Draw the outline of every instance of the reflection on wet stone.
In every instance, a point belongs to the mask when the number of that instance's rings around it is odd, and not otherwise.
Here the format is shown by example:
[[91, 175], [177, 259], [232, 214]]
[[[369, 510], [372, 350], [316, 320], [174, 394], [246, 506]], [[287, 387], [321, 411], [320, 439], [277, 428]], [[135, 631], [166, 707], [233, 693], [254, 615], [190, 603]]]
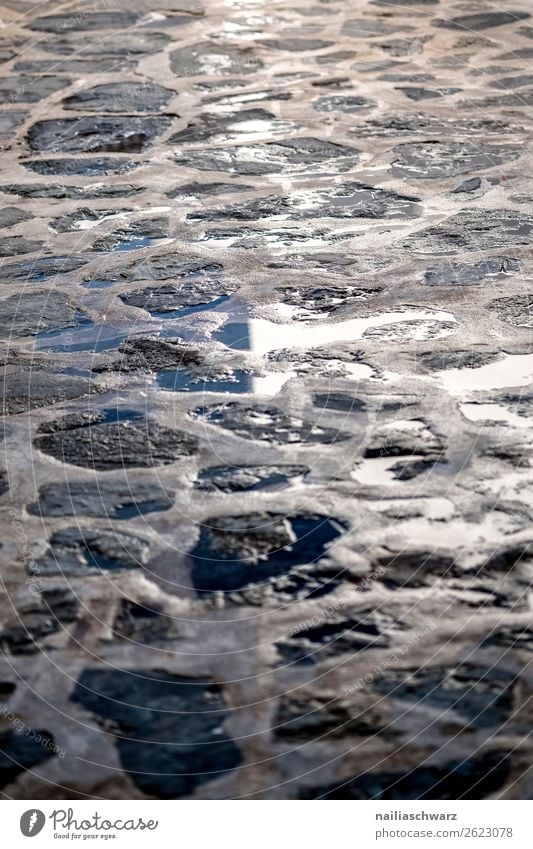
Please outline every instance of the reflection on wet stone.
[[531, 655], [533, 358], [531, 264], [533, 182], [530, 172], [533, 30], [526, 0], [497, 8], [467, 0], [449, 8], [437, 0], [360, 0], [269, 5], [207, 0], [130, 0], [33, 8], [28, 0], [5, 0], [0, 57], [0, 132], [5, 162], [0, 213], [0, 307], [3, 393], [0, 474], [2, 579], [6, 597], [0, 604], [0, 782], [7, 798], [37, 800], [51, 797], [113, 799], [531, 799], [527, 662]]

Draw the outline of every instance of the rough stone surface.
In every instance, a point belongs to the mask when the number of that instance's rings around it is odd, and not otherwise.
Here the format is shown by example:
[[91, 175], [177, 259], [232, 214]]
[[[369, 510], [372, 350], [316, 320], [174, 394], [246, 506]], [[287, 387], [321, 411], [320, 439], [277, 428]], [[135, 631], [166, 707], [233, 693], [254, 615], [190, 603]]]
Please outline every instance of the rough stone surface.
[[2, 384], [0, 488], [0, 786], [6, 799], [43, 801], [147, 799], [235, 800], [370, 799], [384, 802], [531, 798], [533, 507], [532, 178], [533, 28], [527, 0], [497, 4], [471, 0], [344, 0], [261, 4], [211, 0], [115, 0], [107, 2], [3, 0], [0, 32], [0, 191], [0, 379]]

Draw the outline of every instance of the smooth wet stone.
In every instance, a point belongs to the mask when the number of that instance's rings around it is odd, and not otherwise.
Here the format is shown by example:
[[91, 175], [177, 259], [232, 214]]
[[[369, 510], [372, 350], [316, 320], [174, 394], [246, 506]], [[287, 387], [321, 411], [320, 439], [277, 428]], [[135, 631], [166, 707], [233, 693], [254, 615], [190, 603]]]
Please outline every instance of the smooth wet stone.
[[58, 55], [119, 57], [138, 56], [155, 53], [165, 48], [171, 42], [171, 37], [167, 33], [138, 31], [114, 32], [111, 38], [89, 38], [85, 35], [80, 33], [64, 33], [52, 36], [48, 39], [44, 38], [39, 41], [39, 47], [44, 51]]
[[477, 191], [481, 186], [482, 182], [480, 177], [473, 177], [467, 179], [462, 182], [453, 190], [452, 194], [471, 193]]
[[349, 19], [341, 29], [341, 35], [349, 38], [360, 39], [372, 38], [377, 36], [388, 35], [398, 31], [400, 29], [408, 28], [400, 25], [400, 27], [392, 26], [382, 21], [374, 18]]
[[212, 42], [204, 42], [176, 49], [170, 53], [170, 68], [179, 77], [189, 77], [199, 75], [214, 76], [232, 74], [247, 74], [254, 73], [263, 67], [263, 62], [254, 54], [253, 50], [239, 49], [228, 44]]
[[366, 772], [351, 779], [344, 779], [335, 784], [304, 789], [297, 794], [299, 799], [361, 800], [365, 799], [408, 800], [484, 799], [492, 796], [506, 784], [511, 770], [511, 754], [500, 749], [477, 752], [469, 756], [468, 749], [460, 760], [452, 761], [444, 760], [443, 764], [426, 764], [418, 766], [413, 762], [407, 770]]
[[237, 175], [254, 176], [273, 173], [289, 174], [310, 173], [333, 170], [338, 171], [349, 170], [359, 163], [360, 153], [357, 149], [310, 137], [299, 138], [260, 144], [247, 144], [231, 147], [189, 151], [174, 157], [174, 162], [178, 165], [209, 171], [219, 171]]
[[494, 299], [487, 304], [486, 308], [499, 320], [518, 327], [529, 327], [533, 326], [533, 294], [528, 293]]
[[149, 247], [161, 240], [169, 237], [169, 220], [166, 216], [152, 219], [143, 217], [142, 219], [134, 222], [96, 240], [92, 246], [92, 251], [124, 251], [135, 250], [145, 247]]
[[129, 82], [120, 82], [99, 85], [92, 88], [79, 91], [63, 100], [62, 104], [64, 109], [87, 112], [110, 113], [156, 113], [162, 111], [177, 93], [153, 83]]
[[24, 212], [15, 207], [4, 207], [0, 209], [0, 228], [8, 228], [13, 227], [25, 221], [30, 220], [34, 217], [31, 213]]
[[405, 248], [419, 254], [454, 254], [461, 250], [472, 250], [477, 251], [529, 245], [533, 228], [533, 216], [510, 209], [471, 209], [462, 210], [448, 218], [441, 224], [421, 230], [409, 237], [404, 243]]
[[444, 87], [431, 89], [419, 87], [407, 86], [398, 86], [395, 90], [403, 92], [403, 94], [411, 100], [418, 101], [428, 100], [445, 97], [459, 92], [463, 89], [455, 87]]
[[23, 624], [8, 625], [0, 631], [0, 649], [7, 655], [26, 655], [44, 651], [46, 647], [46, 638], [60, 631], [59, 623], [50, 618], [42, 619], [30, 616], [17, 620]]
[[223, 267], [220, 262], [209, 261], [202, 258], [189, 256], [173, 251], [172, 253], [153, 255], [139, 259], [132, 263], [125, 263], [112, 275], [103, 275], [102, 279], [114, 279], [132, 281], [141, 281], [192, 278], [201, 282], [202, 278], [222, 271]]
[[264, 47], [287, 52], [299, 52], [318, 51], [333, 46], [335, 42], [317, 39], [293, 38], [285, 39], [270, 39], [260, 42], [260, 45]]
[[508, 626], [497, 627], [493, 633], [484, 641], [483, 646], [495, 646], [529, 652], [533, 651], [533, 631], [526, 625], [517, 625], [515, 626]]
[[276, 644], [277, 651], [284, 662], [311, 665], [345, 654], [354, 655], [374, 649], [383, 649], [391, 646], [403, 627], [393, 616], [380, 610], [376, 611], [370, 608], [360, 612], [352, 617], [338, 617], [333, 620], [323, 621], [318, 624], [304, 623], [302, 627], [295, 627], [294, 632], [289, 638]]
[[169, 129], [173, 120], [168, 116], [148, 117], [120, 116], [95, 118], [88, 116], [77, 118], [71, 118], [37, 121], [28, 131], [28, 142], [31, 149], [37, 151], [60, 152], [98, 152], [102, 151], [131, 152], [141, 152], [155, 142], [156, 138]]
[[142, 192], [142, 187], [125, 184], [119, 184], [97, 185], [90, 187], [63, 185], [25, 184], [13, 184], [9, 186], [0, 186], [0, 190], [10, 194], [16, 194], [22, 197], [33, 198], [43, 198], [83, 200], [104, 198], [127, 197]]
[[[2, 265], [0, 269], [0, 282], [9, 283], [20, 280], [25, 280], [35, 282], [40, 282], [57, 275], [69, 273], [77, 270], [87, 263], [87, 259], [71, 255], [72, 256], [45, 256], [19, 262]], [[58, 293], [49, 293], [51, 297]]]
[[81, 314], [70, 306], [65, 295], [55, 291], [31, 294], [27, 293], [12, 296], [0, 300], [0, 321], [1, 333], [4, 338], [32, 336], [42, 332], [59, 328], [73, 327], [79, 322]]
[[104, 727], [112, 727], [117, 735], [116, 745], [122, 766], [136, 786], [150, 797], [169, 799], [190, 795], [198, 787], [240, 767], [241, 757], [238, 747], [224, 729], [224, 722], [228, 713], [220, 686], [208, 679], [188, 678], [155, 669], [134, 669], [126, 671], [95, 668], [87, 668], [82, 673], [70, 699], [95, 716]]
[[365, 704], [363, 700], [354, 700], [349, 698], [337, 697], [331, 694], [329, 698], [306, 694], [297, 696], [283, 695], [279, 701], [278, 707], [273, 719], [273, 733], [280, 740], [294, 743], [318, 740], [328, 741], [332, 738], [342, 738], [352, 735], [358, 737], [371, 736], [377, 733], [384, 733], [384, 711], [382, 707]]
[[483, 169], [489, 169], [518, 158], [523, 155], [523, 147], [515, 145], [488, 145], [480, 143], [454, 143], [433, 141], [398, 145], [393, 151], [399, 158], [393, 160], [391, 171], [395, 176], [414, 177], [428, 179], [437, 179]]
[[[72, 81], [65, 77], [15, 75], [0, 78], [0, 101], [5, 103], [13, 101], [17, 103], [35, 103], [71, 85]], [[54, 70], [62, 70], [57, 68]]]
[[314, 423], [295, 419], [275, 407], [263, 404], [242, 405], [237, 402], [228, 402], [197, 408], [193, 413], [207, 424], [214, 425], [231, 431], [234, 435], [249, 439], [253, 439], [274, 444], [333, 444], [350, 438], [350, 434]]
[[83, 225], [87, 222], [97, 222], [108, 217], [122, 216], [133, 211], [131, 207], [127, 208], [116, 208], [92, 210], [90, 207], [84, 207], [76, 210], [61, 217], [50, 220], [49, 225], [57, 232], [62, 233], [76, 231], [84, 229]]
[[357, 182], [349, 182], [337, 185], [328, 190], [297, 190], [287, 196], [272, 195], [244, 202], [240, 204], [211, 210], [200, 210], [187, 214], [187, 219], [213, 221], [231, 219], [254, 222], [259, 219], [284, 216], [293, 220], [304, 220], [321, 217], [344, 218], [377, 218], [416, 217], [418, 210], [417, 204], [420, 199], [413, 196], [401, 195], [388, 190]]
[[417, 419], [411, 419], [404, 422], [395, 422], [377, 426], [368, 439], [365, 449], [364, 456], [368, 458], [377, 457], [385, 457], [441, 454], [445, 447], [445, 443], [442, 438], [432, 432], [425, 422]]
[[199, 306], [219, 303], [223, 292], [227, 295], [235, 288], [230, 284], [223, 284], [219, 281], [206, 279], [179, 285], [166, 284], [158, 287], [153, 287], [126, 293], [119, 295], [120, 300], [127, 305], [146, 310], [152, 314], [178, 312]]
[[[15, 415], [27, 410], [50, 405], [90, 394], [93, 390], [91, 382], [85, 378], [60, 374], [35, 367], [13, 372], [7, 371], [2, 376], [3, 391], [2, 408], [4, 415]], [[30, 335], [26, 326], [20, 335]], [[27, 321], [27, 316], [23, 315], [22, 319]]]
[[201, 364], [201, 359], [197, 351], [186, 344], [154, 338], [140, 338], [126, 339], [118, 348], [118, 355], [111, 360], [94, 364], [91, 370], [98, 372], [114, 370], [122, 372], [151, 371], [159, 371], [165, 369], [187, 368]]
[[205, 593], [242, 591], [249, 587], [276, 580], [297, 567], [304, 565], [315, 565], [325, 554], [329, 545], [345, 530], [345, 526], [325, 516], [304, 514], [287, 518], [281, 515], [256, 513], [234, 516], [219, 516], [206, 520], [200, 531], [200, 539], [190, 553], [192, 583], [199, 595]]
[[133, 602], [125, 599], [121, 603], [120, 610], [113, 624], [113, 637], [120, 639], [127, 640], [134, 643], [162, 646], [167, 642], [175, 640], [180, 634], [179, 622], [175, 618], [165, 615], [157, 610]]
[[515, 705], [516, 692], [519, 684], [514, 673], [506, 669], [485, 667], [468, 663], [462, 666], [452, 667], [427, 667], [420, 670], [416, 669], [388, 670], [384, 676], [373, 685], [376, 691], [385, 695], [392, 694], [395, 699], [417, 702], [439, 712], [450, 711], [460, 719], [479, 728], [500, 725], [509, 719]]
[[[34, 440], [35, 447], [42, 452], [68, 464], [101, 470], [124, 468], [149, 467], [169, 464], [195, 453], [197, 448], [197, 440], [191, 435], [162, 426], [153, 420], [113, 421], [107, 423], [104, 418], [103, 422], [94, 421], [89, 423], [67, 422], [64, 429], [53, 430], [50, 425], [39, 427], [40, 435]], [[61, 426], [61, 419], [57, 424]]]
[[52, 73], [59, 71], [64, 74], [72, 75], [74, 79], [90, 74], [115, 73], [132, 71], [135, 67], [135, 62], [127, 59], [118, 60], [114, 57], [98, 57], [100, 58], [88, 59], [81, 58], [75, 59], [61, 59], [59, 63], [56, 59], [23, 60], [15, 63], [14, 70], [18, 72], [40, 75]]
[[126, 520], [152, 512], [168, 510], [173, 504], [173, 493], [164, 489], [157, 480], [136, 480], [131, 477], [124, 481], [103, 479], [97, 481], [82, 479], [69, 479], [64, 482], [46, 484], [39, 489], [39, 501], [28, 506], [28, 512], [35, 515], [48, 516], [79, 516], [106, 517], [117, 520]]
[[512, 133], [518, 129], [508, 122], [492, 118], [471, 116], [467, 119], [459, 119], [449, 120], [434, 117], [425, 113], [390, 113], [375, 117], [370, 117], [353, 128], [356, 138], [373, 137], [393, 138], [416, 135], [447, 136], [457, 133], [468, 136], [474, 136], [491, 134], [499, 136]]
[[321, 409], [345, 413], [350, 412], [360, 413], [367, 410], [367, 405], [365, 401], [348, 393], [331, 391], [324, 393], [315, 393], [313, 396], [313, 405]]
[[30, 29], [42, 32], [58, 33], [72, 31], [88, 31], [112, 29], [125, 30], [138, 24], [143, 17], [137, 13], [112, 10], [113, 11], [90, 11], [79, 14], [69, 15], [68, 13], [47, 15], [35, 18], [29, 24]]
[[383, 290], [379, 287], [370, 287], [366, 289], [361, 287], [348, 285], [337, 288], [324, 286], [312, 288], [304, 287], [300, 289], [282, 288], [278, 289], [283, 303], [299, 307], [303, 311], [294, 318], [307, 318], [309, 314], [328, 314], [368, 299], [378, 294]]
[[435, 551], [430, 551], [422, 549], [418, 549], [396, 553], [384, 554], [377, 558], [377, 566], [382, 570], [380, 579], [389, 589], [415, 588], [432, 586], [436, 580], [454, 575], [455, 560], [453, 556]]
[[520, 75], [513, 77], [507, 77], [497, 80], [491, 81], [490, 86], [496, 88], [500, 88], [506, 90], [523, 87], [524, 85], [533, 85], [533, 75]]
[[229, 141], [238, 140], [242, 137], [247, 139], [250, 134], [263, 134], [267, 132], [278, 132], [290, 129], [292, 125], [276, 117], [274, 113], [261, 108], [248, 109], [225, 116], [216, 112], [201, 113], [182, 130], [172, 135], [168, 140], [170, 144], [190, 143], [194, 144], [209, 141]]
[[38, 766], [54, 756], [54, 738], [47, 731], [40, 729], [26, 728], [30, 733], [8, 730], [0, 732], [0, 788], [6, 787], [11, 784], [20, 773]]
[[98, 574], [102, 571], [115, 571], [138, 568], [147, 562], [149, 551], [149, 542], [135, 535], [97, 527], [86, 528], [78, 527], [71, 527], [54, 532], [49, 539], [50, 547], [44, 555], [35, 561], [35, 565], [30, 567], [30, 571], [37, 575], [65, 575], [79, 577], [94, 574]]
[[291, 485], [291, 479], [305, 475], [309, 470], [306, 466], [275, 464], [277, 465], [255, 466], [251, 465], [239, 466], [220, 466], [206, 468], [199, 473], [195, 488], [205, 492], [223, 492], [227, 493], [253, 491], [268, 489], [279, 489]]
[[[124, 173], [140, 166], [144, 163], [130, 158], [110, 157], [83, 157], [74, 159], [66, 158], [26, 160], [21, 162], [23, 166], [39, 174], [46, 176], [50, 175], [57, 176], [82, 176], [105, 175], [113, 173]], [[91, 187], [87, 186], [82, 190], [90, 191]]]
[[9, 257], [28, 253], [39, 252], [44, 243], [40, 240], [33, 240], [27, 239], [19, 235], [15, 236], [0, 238], [0, 257]]
[[482, 282], [489, 277], [512, 275], [520, 270], [520, 263], [517, 259], [501, 256], [503, 257], [489, 257], [471, 265], [452, 262], [441, 264], [427, 270], [424, 275], [425, 283], [430, 286], [447, 285], [472, 285]]
[[465, 368], [478, 368], [492, 363], [497, 361], [501, 355], [500, 351], [489, 351], [471, 349], [469, 350], [419, 352], [417, 356], [421, 363], [426, 367], [433, 370], [439, 370]]
[[331, 96], [324, 96], [317, 99], [314, 103], [314, 109], [321, 112], [331, 112], [340, 111], [348, 113], [357, 112], [377, 106], [376, 101], [366, 97], [354, 95], [335, 95]]
[[434, 20], [431, 25], [454, 30], [463, 30], [467, 32], [480, 31], [487, 29], [506, 25], [530, 18], [530, 14], [526, 12], [512, 10], [514, 11], [507, 11], [483, 12], [476, 14], [465, 15], [452, 18]]
[[166, 196], [172, 199], [177, 198], [193, 198], [198, 199], [212, 194], [217, 195], [231, 194], [246, 191], [252, 191], [254, 187], [246, 184], [234, 183], [212, 182], [206, 183], [193, 182], [184, 184], [165, 192]]
[[4, 111], [0, 116], [0, 141], [4, 142], [12, 139], [15, 135], [17, 130], [24, 122], [28, 116], [28, 112], [20, 110], [13, 110], [9, 111]]

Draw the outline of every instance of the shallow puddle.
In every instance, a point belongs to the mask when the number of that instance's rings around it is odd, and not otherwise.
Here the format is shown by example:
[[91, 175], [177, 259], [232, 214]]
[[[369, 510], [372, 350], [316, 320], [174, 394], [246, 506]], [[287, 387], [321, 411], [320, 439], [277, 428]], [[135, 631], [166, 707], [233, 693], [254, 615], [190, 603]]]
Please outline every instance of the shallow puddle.
[[461, 395], [470, 391], [483, 390], [488, 390], [523, 386], [529, 384], [533, 379], [533, 354], [523, 355], [506, 355], [498, 361], [475, 368], [448, 369], [437, 373], [448, 392], [453, 395]]

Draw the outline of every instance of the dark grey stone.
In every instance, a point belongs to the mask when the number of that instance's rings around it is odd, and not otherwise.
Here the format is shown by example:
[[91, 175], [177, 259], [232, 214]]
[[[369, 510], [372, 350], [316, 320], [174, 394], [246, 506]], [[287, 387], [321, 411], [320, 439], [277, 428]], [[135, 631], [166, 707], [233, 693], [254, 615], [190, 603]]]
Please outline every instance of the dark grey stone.
[[[46, 176], [50, 175], [59, 176], [82, 176], [105, 175], [113, 173], [124, 173], [140, 166], [144, 163], [130, 158], [108, 157], [84, 157], [73, 159], [62, 158], [58, 159], [47, 159], [27, 160], [20, 162], [23, 166], [35, 172]], [[91, 187], [80, 187], [80, 191], [90, 191]]]
[[175, 92], [153, 83], [127, 82], [118, 82], [94, 86], [93, 88], [79, 91], [63, 100], [63, 108], [69, 110], [104, 113], [156, 113], [162, 111], [174, 96]]
[[250, 50], [243, 50], [224, 43], [205, 42], [179, 48], [170, 53], [170, 63], [171, 69], [178, 77], [189, 77], [201, 74], [208, 75], [248, 74], [253, 73], [263, 67], [262, 61]]
[[511, 754], [502, 750], [483, 751], [480, 755], [478, 747], [470, 756], [468, 748], [459, 760], [419, 765], [412, 763], [408, 769], [386, 772], [365, 772], [353, 778], [339, 781], [335, 784], [304, 789], [299, 792], [298, 799], [366, 800], [430, 800], [482, 799], [491, 797], [505, 785], [511, 773]]
[[31, 336], [51, 329], [73, 327], [79, 322], [80, 314], [68, 304], [67, 298], [60, 292], [51, 291], [41, 293], [14, 295], [6, 299], [0, 300], [0, 324], [3, 338]]
[[173, 119], [167, 116], [149, 117], [123, 116], [94, 118], [89, 116], [77, 118], [58, 119], [38, 121], [28, 130], [28, 142], [31, 150], [55, 152], [98, 152], [102, 151], [133, 152], [141, 152], [153, 143], [157, 137], [170, 128]]
[[13, 75], [8, 77], [0, 77], [0, 102], [33, 103], [37, 102], [57, 92], [71, 84], [71, 80], [65, 77]]
[[357, 182], [349, 182], [336, 185], [327, 190], [317, 190], [310, 196], [310, 192], [303, 192], [301, 196], [296, 190], [290, 195], [284, 196], [271, 195], [218, 209], [202, 210], [188, 214], [187, 218], [193, 220], [221, 220], [232, 219], [255, 222], [259, 219], [283, 216], [288, 216], [293, 220], [304, 220], [327, 217], [338, 218], [407, 218], [416, 217], [419, 213], [417, 205], [419, 198], [400, 194], [384, 189]]
[[292, 174], [321, 172], [325, 170], [346, 171], [357, 165], [360, 159], [360, 153], [357, 149], [310, 137], [298, 138], [261, 144], [245, 144], [233, 147], [186, 151], [182, 154], [174, 157], [174, 162], [179, 165], [206, 171], [218, 171], [247, 176], [258, 176], [271, 173]]
[[328, 112], [339, 111], [350, 113], [356, 112], [377, 106], [376, 101], [366, 97], [354, 95], [335, 95], [331, 96], [324, 96], [317, 99], [314, 103], [314, 108], [318, 111]]
[[236, 745], [223, 729], [227, 712], [220, 687], [211, 681], [198, 678], [186, 678], [156, 669], [136, 669], [125, 671], [91, 668], [83, 670], [71, 699], [99, 718], [105, 728], [111, 723], [117, 734], [117, 748], [123, 768], [142, 792], [156, 798], [170, 799], [190, 795], [196, 788], [237, 768], [241, 762], [241, 756]]
[[197, 446], [197, 440], [188, 434], [164, 427], [153, 421], [117, 421], [74, 426], [67, 429], [41, 435], [34, 440], [35, 448], [68, 464], [101, 470], [124, 468], [147, 467], [171, 464], [177, 460], [195, 453]]
[[412, 177], [427, 179], [437, 179], [483, 169], [489, 169], [518, 158], [523, 154], [523, 147], [516, 145], [498, 145], [464, 142], [458, 143], [433, 141], [431, 142], [419, 142], [399, 145], [394, 148], [394, 153], [400, 157], [392, 161], [392, 173], [397, 176]]
[[428, 269], [424, 274], [425, 283], [430, 286], [441, 285], [473, 285], [483, 282], [487, 277], [504, 276], [511, 275], [520, 270], [520, 262], [516, 259], [503, 256], [501, 257], [489, 257], [471, 265], [453, 262], [445, 263]]
[[29, 253], [36, 252], [42, 248], [43, 242], [39, 240], [32, 240], [26, 239], [19, 235], [8, 237], [0, 239], [0, 257], [7, 257]]
[[237, 402], [229, 402], [198, 408], [194, 411], [195, 415], [209, 424], [218, 426], [231, 431], [234, 435], [249, 439], [253, 439], [274, 444], [291, 444], [304, 443], [308, 445], [317, 444], [333, 444], [350, 438], [350, 434], [331, 428], [326, 428], [313, 422], [297, 421], [277, 408], [264, 404], [242, 405]]
[[96, 527], [89, 528], [71, 527], [53, 533], [49, 540], [50, 546], [47, 552], [30, 567], [30, 571], [38, 575], [62, 575], [83, 577], [92, 574], [98, 574], [102, 571], [113, 571], [138, 568], [146, 563], [149, 555], [149, 545], [147, 541], [134, 535]]
[[157, 480], [137, 480], [130, 478], [123, 481], [104, 479], [100, 480], [68, 480], [64, 482], [46, 484], [40, 489], [38, 502], [28, 507], [28, 512], [35, 515], [48, 516], [82, 516], [105, 517], [117, 520], [128, 519], [151, 512], [167, 510], [173, 505], [173, 494], [163, 488]]
[[[92, 391], [91, 382], [85, 378], [59, 374], [39, 368], [32, 368], [12, 373], [7, 373], [2, 376], [3, 394], [2, 405], [3, 415], [15, 415], [30, 409], [46, 406], [87, 395]], [[23, 333], [17, 335], [29, 335], [28, 328], [24, 326]], [[21, 320], [28, 320], [28, 316], [24, 313]]]
[[202, 470], [195, 485], [198, 489], [208, 492], [239, 492], [254, 491], [273, 488], [280, 489], [285, 485], [289, 485], [291, 479], [305, 474], [310, 470], [305, 466], [277, 464], [276, 465], [254, 466], [224, 466], [212, 467]]
[[29, 770], [39, 765], [53, 756], [54, 738], [47, 731], [40, 729], [27, 728], [20, 732], [10, 731], [0, 731], [0, 787], [2, 788], [10, 784], [25, 770]]
[[9, 283], [20, 280], [39, 282], [60, 274], [65, 274], [77, 270], [87, 263], [87, 259], [72, 255], [68, 256], [52, 256], [40, 257], [29, 260], [3, 265], [0, 270], [0, 278], [2, 282]]
[[24, 221], [31, 220], [34, 216], [30, 213], [25, 212], [15, 207], [4, 207], [0, 209], [0, 228], [9, 228], [15, 226]]
[[510, 24], [522, 20], [528, 19], [531, 14], [521, 11], [509, 11], [507, 12], [484, 12], [456, 17], [447, 19], [437, 19], [432, 22], [433, 26], [441, 27], [454, 30], [477, 31]]
[[489, 310], [500, 320], [518, 327], [533, 327], [533, 294], [528, 293], [498, 298], [491, 301], [486, 307]]

